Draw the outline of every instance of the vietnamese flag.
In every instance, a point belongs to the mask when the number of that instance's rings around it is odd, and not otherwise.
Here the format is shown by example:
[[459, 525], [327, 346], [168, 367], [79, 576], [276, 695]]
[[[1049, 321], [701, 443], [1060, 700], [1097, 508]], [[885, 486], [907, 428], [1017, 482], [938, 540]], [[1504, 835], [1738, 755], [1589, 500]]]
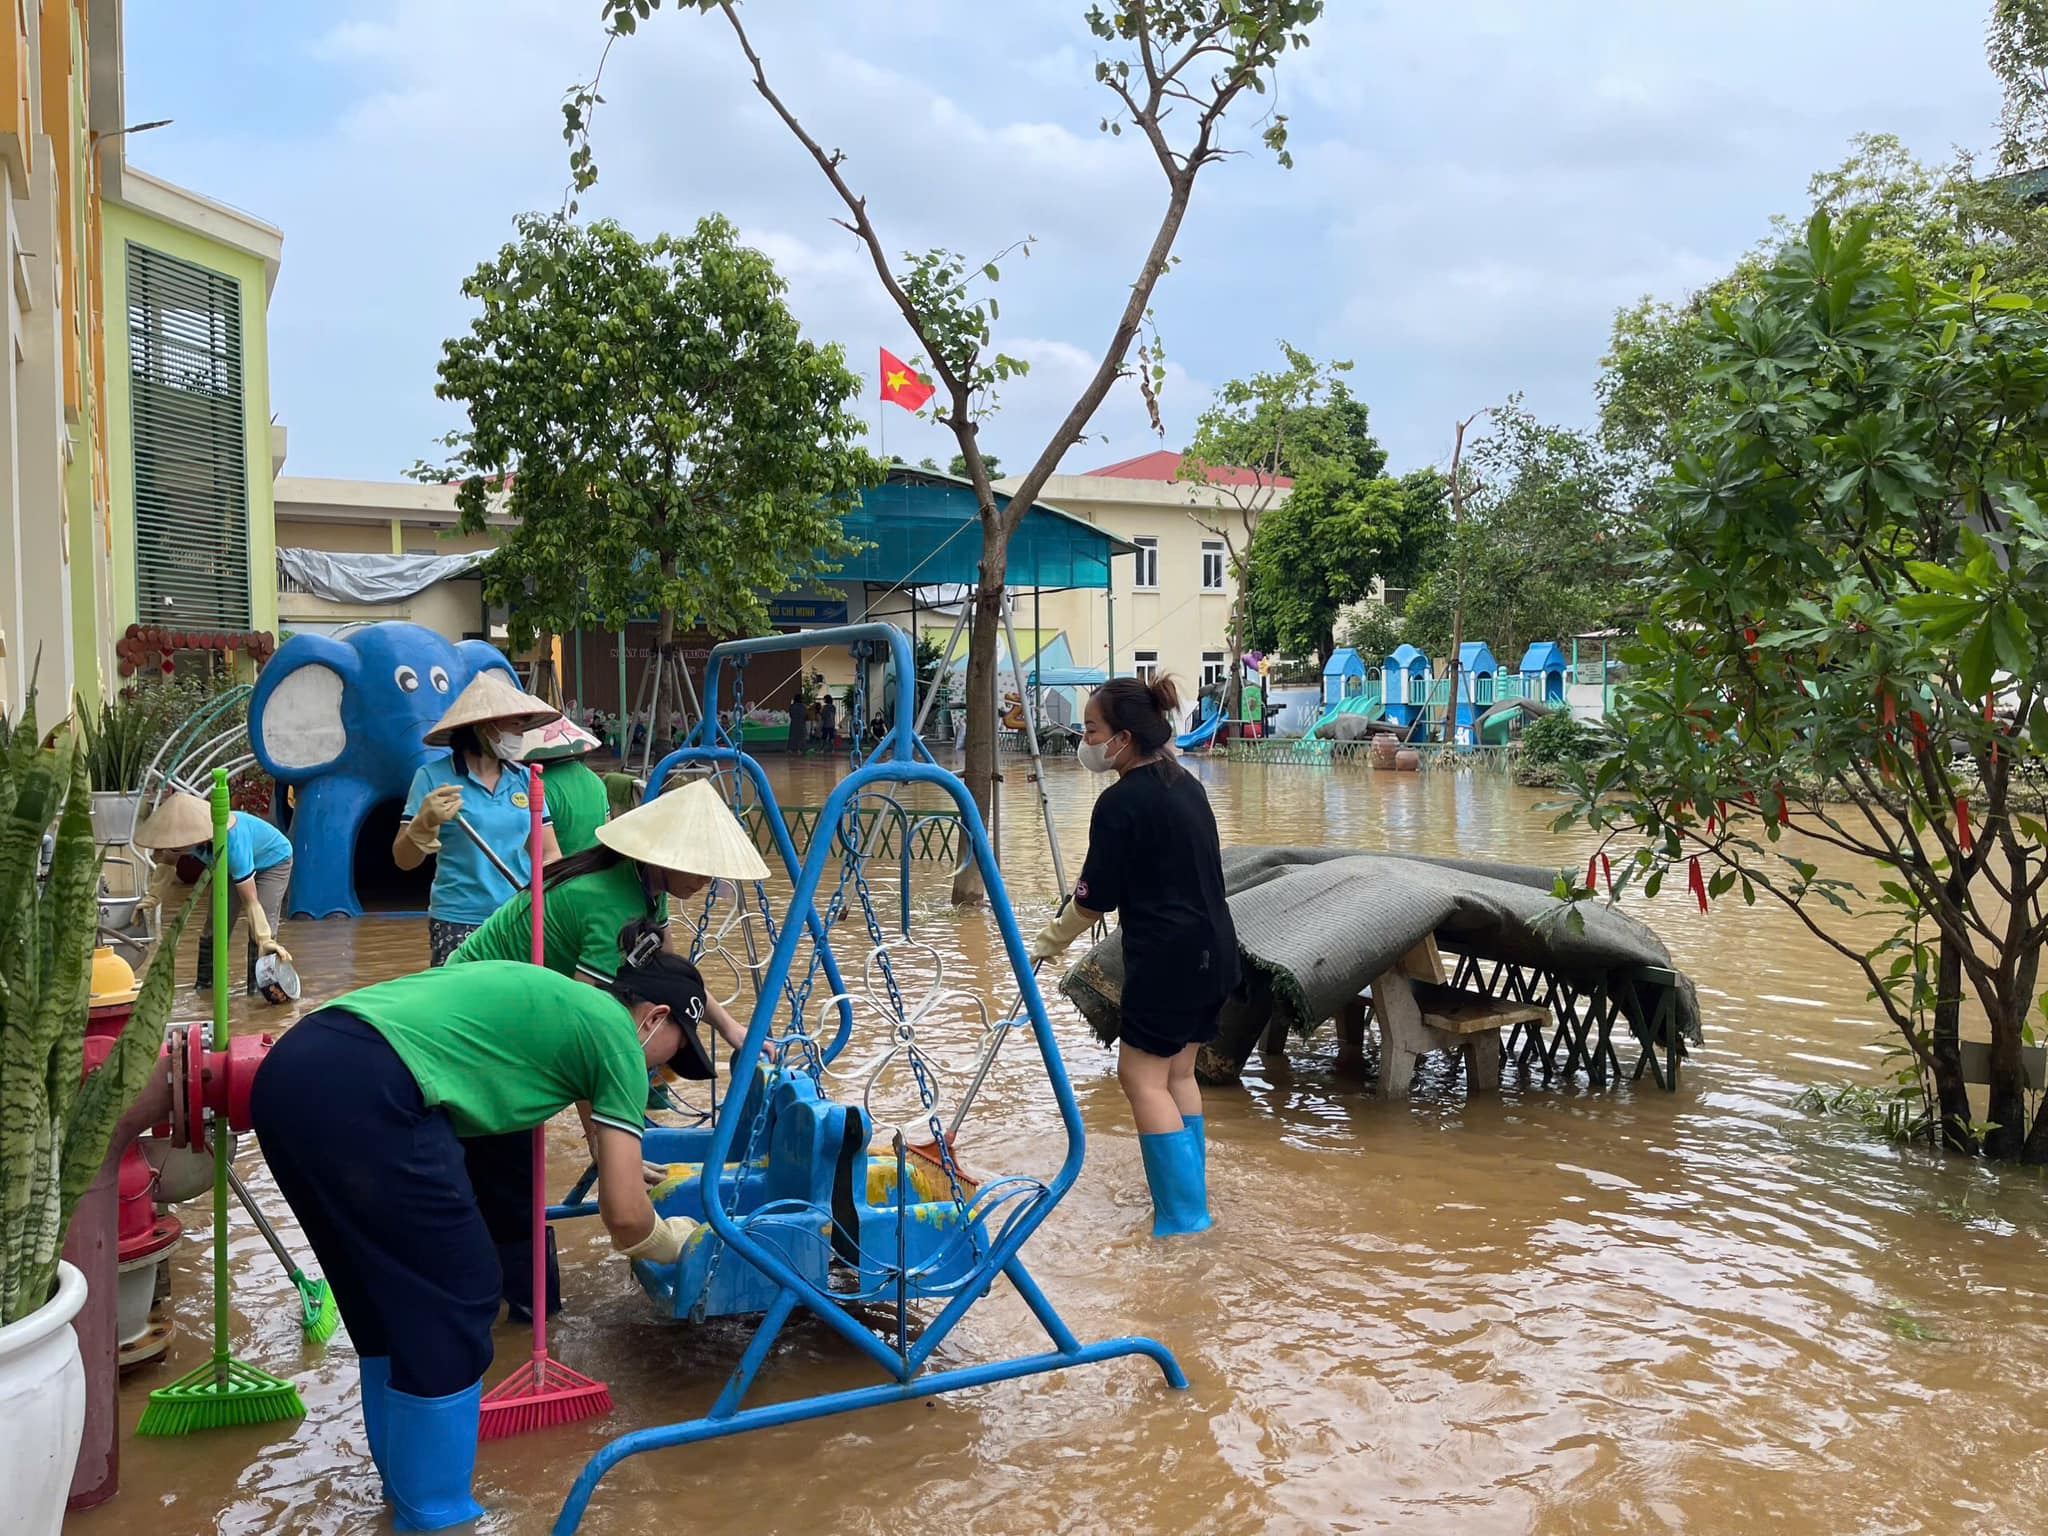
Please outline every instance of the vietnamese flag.
[[895, 403], [909, 411], [915, 412], [925, 404], [935, 392], [933, 386], [923, 383], [912, 369], [885, 348], [880, 350], [881, 395], [884, 400]]

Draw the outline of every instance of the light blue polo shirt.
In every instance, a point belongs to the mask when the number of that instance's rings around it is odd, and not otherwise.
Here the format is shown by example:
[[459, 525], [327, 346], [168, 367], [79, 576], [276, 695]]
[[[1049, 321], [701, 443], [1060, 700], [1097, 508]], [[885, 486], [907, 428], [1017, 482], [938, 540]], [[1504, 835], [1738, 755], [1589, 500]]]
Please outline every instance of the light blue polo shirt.
[[[468, 772], [458, 772], [453, 754], [422, 765], [413, 778], [403, 812], [410, 821], [427, 795], [448, 784], [463, 789], [462, 818], [480, 835], [519, 881], [518, 890], [528, 887], [531, 878], [530, 843], [531, 821], [525, 771], [509, 764], [502, 767], [495, 792], [488, 790]], [[488, 920], [516, 891], [462, 828], [451, 822], [440, 830], [440, 846], [429, 904], [429, 916], [449, 923], [476, 925]], [[544, 807], [543, 822], [553, 820]]]
[[[238, 884], [262, 870], [267, 870], [290, 861], [294, 850], [287, 836], [267, 820], [236, 811], [232, 816], [227, 834], [227, 859], [230, 882]], [[202, 864], [211, 864], [211, 846], [203, 846], [194, 852]]]

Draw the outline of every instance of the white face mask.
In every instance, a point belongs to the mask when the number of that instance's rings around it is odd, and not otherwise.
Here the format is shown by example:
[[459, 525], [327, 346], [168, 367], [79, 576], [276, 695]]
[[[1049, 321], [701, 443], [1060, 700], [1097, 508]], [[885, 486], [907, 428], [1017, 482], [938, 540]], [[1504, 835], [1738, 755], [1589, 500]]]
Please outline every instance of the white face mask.
[[520, 762], [527, 733], [507, 730], [496, 726], [486, 725], [478, 728], [479, 740], [503, 763], [516, 763]]
[[1109, 743], [1083, 743], [1077, 748], [1077, 759], [1082, 767], [1093, 773], [1106, 773], [1114, 771]]

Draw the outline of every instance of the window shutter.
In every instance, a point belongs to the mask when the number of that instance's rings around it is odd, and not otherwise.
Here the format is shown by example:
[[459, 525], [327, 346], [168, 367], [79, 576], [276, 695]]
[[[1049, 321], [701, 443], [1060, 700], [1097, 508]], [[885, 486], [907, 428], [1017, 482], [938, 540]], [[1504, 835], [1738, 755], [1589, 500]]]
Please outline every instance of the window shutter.
[[138, 617], [145, 623], [171, 623], [237, 631], [249, 629], [252, 619], [249, 568], [249, 500], [240, 285], [230, 277], [133, 243], [126, 249], [135, 501]]

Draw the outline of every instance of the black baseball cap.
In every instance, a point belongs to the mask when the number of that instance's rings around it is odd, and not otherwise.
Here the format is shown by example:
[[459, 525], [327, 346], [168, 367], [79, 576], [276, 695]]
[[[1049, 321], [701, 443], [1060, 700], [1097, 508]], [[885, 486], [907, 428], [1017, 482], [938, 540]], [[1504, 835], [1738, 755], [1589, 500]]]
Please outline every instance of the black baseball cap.
[[699, 1081], [710, 1080], [716, 1072], [698, 1032], [706, 1013], [707, 993], [697, 965], [683, 957], [663, 950], [637, 965], [623, 964], [611, 986], [615, 996], [666, 1006], [681, 1030], [681, 1042], [668, 1062], [670, 1069], [686, 1079]]

